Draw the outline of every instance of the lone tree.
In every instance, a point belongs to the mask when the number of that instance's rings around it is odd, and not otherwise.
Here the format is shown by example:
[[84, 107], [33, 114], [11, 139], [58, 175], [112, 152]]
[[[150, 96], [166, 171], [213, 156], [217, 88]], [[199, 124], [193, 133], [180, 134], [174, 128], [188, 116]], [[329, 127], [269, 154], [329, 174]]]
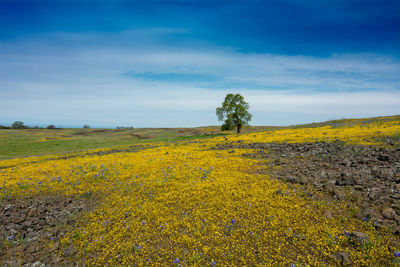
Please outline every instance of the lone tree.
[[11, 128], [14, 129], [21, 129], [25, 128], [24, 123], [21, 121], [16, 121], [12, 124]]
[[249, 105], [240, 94], [227, 94], [224, 101], [221, 107], [216, 108], [216, 115], [218, 116], [218, 120], [221, 121], [225, 120], [220, 130], [229, 130], [236, 126], [237, 128], [237, 133], [240, 133], [242, 126], [247, 125], [250, 120], [251, 120], [252, 116], [248, 111]]

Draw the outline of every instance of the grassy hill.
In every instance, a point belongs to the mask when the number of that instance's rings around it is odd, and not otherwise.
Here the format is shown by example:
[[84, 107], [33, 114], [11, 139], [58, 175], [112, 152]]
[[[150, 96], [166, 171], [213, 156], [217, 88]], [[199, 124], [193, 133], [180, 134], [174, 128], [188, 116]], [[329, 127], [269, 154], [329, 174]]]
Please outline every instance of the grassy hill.
[[[44, 155], [51, 153], [58, 153], [80, 151], [89, 149], [102, 148], [120, 145], [136, 144], [166, 141], [181, 141], [198, 138], [207, 138], [220, 135], [230, 135], [235, 134], [235, 131], [220, 131], [220, 126], [209, 126], [207, 127], [185, 128], [148, 128], [126, 129], [57, 129], [53, 130], [47, 129], [0, 129], [0, 159], [7, 159], [24, 156]], [[389, 116], [383, 117], [360, 119], [349, 119], [335, 120], [324, 122], [290, 126], [285, 127], [281, 126], [254, 126], [244, 127], [243, 134], [282, 129], [311, 128], [326, 126], [337, 127], [353, 126], [357, 124], [366, 125], [377, 122], [381, 122], [400, 121], [400, 116]], [[398, 138], [393, 138], [394, 142], [398, 142]]]

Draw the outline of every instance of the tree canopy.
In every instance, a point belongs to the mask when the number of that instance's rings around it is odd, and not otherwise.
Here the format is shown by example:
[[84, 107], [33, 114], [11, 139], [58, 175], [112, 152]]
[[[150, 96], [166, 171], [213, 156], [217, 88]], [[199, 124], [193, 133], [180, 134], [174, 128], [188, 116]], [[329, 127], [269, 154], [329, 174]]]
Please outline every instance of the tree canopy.
[[242, 126], [247, 125], [250, 120], [252, 119], [252, 115], [248, 112], [249, 104], [245, 102], [244, 97], [239, 94], [227, 94], [224, 101], [223, 100], [222, 106], [216, 109], [216, 113], [219, 121], [224, 121], [224, 122], [221, 128], [223, 130], [229, 130], [234, 128], [232, 127], [237, 127], [237, 133], [240, 133]]
[[12, 124], [11, 128], [14, 129], [21, 129], [25, 128], [24, 123], [21, 121], [16, 121]]

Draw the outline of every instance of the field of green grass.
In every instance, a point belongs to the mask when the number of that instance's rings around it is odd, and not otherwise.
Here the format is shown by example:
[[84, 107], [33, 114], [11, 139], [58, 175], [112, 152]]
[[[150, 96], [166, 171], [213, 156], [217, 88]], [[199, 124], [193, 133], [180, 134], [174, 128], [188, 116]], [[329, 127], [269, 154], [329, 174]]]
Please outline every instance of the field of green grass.
[[89, 149], [102, 148], [121, 145], [136, 144], [143, 143], [185, 139], [211, 135], [216, 133], [208, 133], [204, 130], [164, 129], [58, 129], [54, 130], [42, 129], [0, 129], [0, 159], [7, 159], [19, 157], [78, 151]]
[[[235, 131], [221, 132], [218, 126], [212, 126], [208, 127], [184, 128], [149, 128], [127, 129], [0, 129], [0, 160], [29, 156], [36, 156], [48, 154], [83, 151], [83, 150], [133, 144], [170, 141], [182, 141], [190, 139], [205, 138], [233, 133]], [[273, 129], [278, 127], [246, 127], [243, 131], [244, 133], [257, 132], [264, 130]]]
[[[206, 127], [184, 128], [146, 128], [124, 129], [83, 129], [79, 128], [59, 129], [0, 129], [0, 160], [12, 159], [22, 157], [85, 151], [85, 150], [103, 148], [125, 145], [133, 145], [146, 143], [169, 142], [167, 141], [176, 142], [200, 138], [208, 138], [223, 135], [228, 135], [235, 134], [235, 130], [229, 131], [220, 131], [220, 126], [210, 126]], [[276, 130], [283, 129], [288, 129], [311, 128], [329, 126], [333, 128], [342, 127], [349, 127], [359, 124], [367, 125], [376, 122], [391, 122], [400, 120], [400, 116], [388, 116], [384, 117], [355, 119], [344, 119], [313, 123], [309, 124], [285, 126], [249, 126], [242, 129], [242, 134]], [[380, 137], [380, 143], [390, 143], [395, 145], [400, 143], [400, 133], [388, 139]]]
[[[170, 141], [179, 141], [191, 139], [213, 137], [213, 136], [235, 134], [234, 130], [221, 132], [219, 126], [211, 126], [207, 127], [185, 128], [148, 128], [126, 129], [53, 129], [0, 129], [0, 160], [29, 156], [38, 156], [48, 154], [83, 151], [83, 150], [133, 144]], [[353, 126], [360, 123], [367, 124], [377, 121], [387, 122], [399, 120], [400, 116], [388, 116], [384, 117], [361, 119], [343, 119], [309, 124], [288, 126], [284, 127], [268, 126], [254, 126], [244, 127], [242, 133], [253, 133], [281, 129], [290, 129], [329, 126], [334, 127]]]

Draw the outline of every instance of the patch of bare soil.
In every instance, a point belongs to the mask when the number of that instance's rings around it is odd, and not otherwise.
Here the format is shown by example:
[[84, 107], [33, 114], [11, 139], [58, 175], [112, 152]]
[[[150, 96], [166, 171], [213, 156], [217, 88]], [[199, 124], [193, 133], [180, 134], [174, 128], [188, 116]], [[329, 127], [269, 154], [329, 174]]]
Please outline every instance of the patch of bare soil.
[[89, 195], [78, 198], [63, 196], [54, 196], [36, 197], [8, 200], [4, 200], [0, 202], [0, 266], [33, 266], [37, 267], [52, 266], [75, 266], [79, 264], [70, 260], [74, 253], [72, 249], [64, 249], [62, 258], [59, 254], [59, 242], [65, 233], [67, 233], [73, 226], [78, 218], [80, 213], [89, 211], [93, 209], [95, 205], [95, 198]]
[[182, 130], [178, 130], [177, 132], [178, 134], [176, 135], [180, 137], [183, 136], [191, 136], [198, 135], [202, 134], [202, 131], [198, 130], [188, 129], [180, 129]]
[[304, 185], [304, 189], [310, 186], [331, 196], [334, 200], [350, 202], [358, 212], [356, 215], [360, 220], [371, 220], [377, 229], [386, 226], [396, 235], [400, 237], [400, 148], [387, 149], [379, 147], [355, 145], [346, 145], [342, 142], [330, 143], [323, 142], [309, 143], [256, 143], [246, 144], [239, 142], [218, 145], [212, 149], [226, 149], [245, 148], [256, 149], [255, 153], [244, 154], [245, 157], [264, 159], [266, 164], [253, 172], [268, 174], [271, 178], [280, 180], [290, 183]]
[[106, 132], [111, 130], [105, 129], [96, 129], [94, 130], [85, 130], [76, 132], [71, 134], [72, 135], [78, 135], [76, 136], [82, 135], [86, 136], [92, 134], [101, 133]]
[[130, 134], [131, 136], [136, 137], [139, 139], [150, 139], [154, 138], [154, 136], [150, 136], [135, 134]]

